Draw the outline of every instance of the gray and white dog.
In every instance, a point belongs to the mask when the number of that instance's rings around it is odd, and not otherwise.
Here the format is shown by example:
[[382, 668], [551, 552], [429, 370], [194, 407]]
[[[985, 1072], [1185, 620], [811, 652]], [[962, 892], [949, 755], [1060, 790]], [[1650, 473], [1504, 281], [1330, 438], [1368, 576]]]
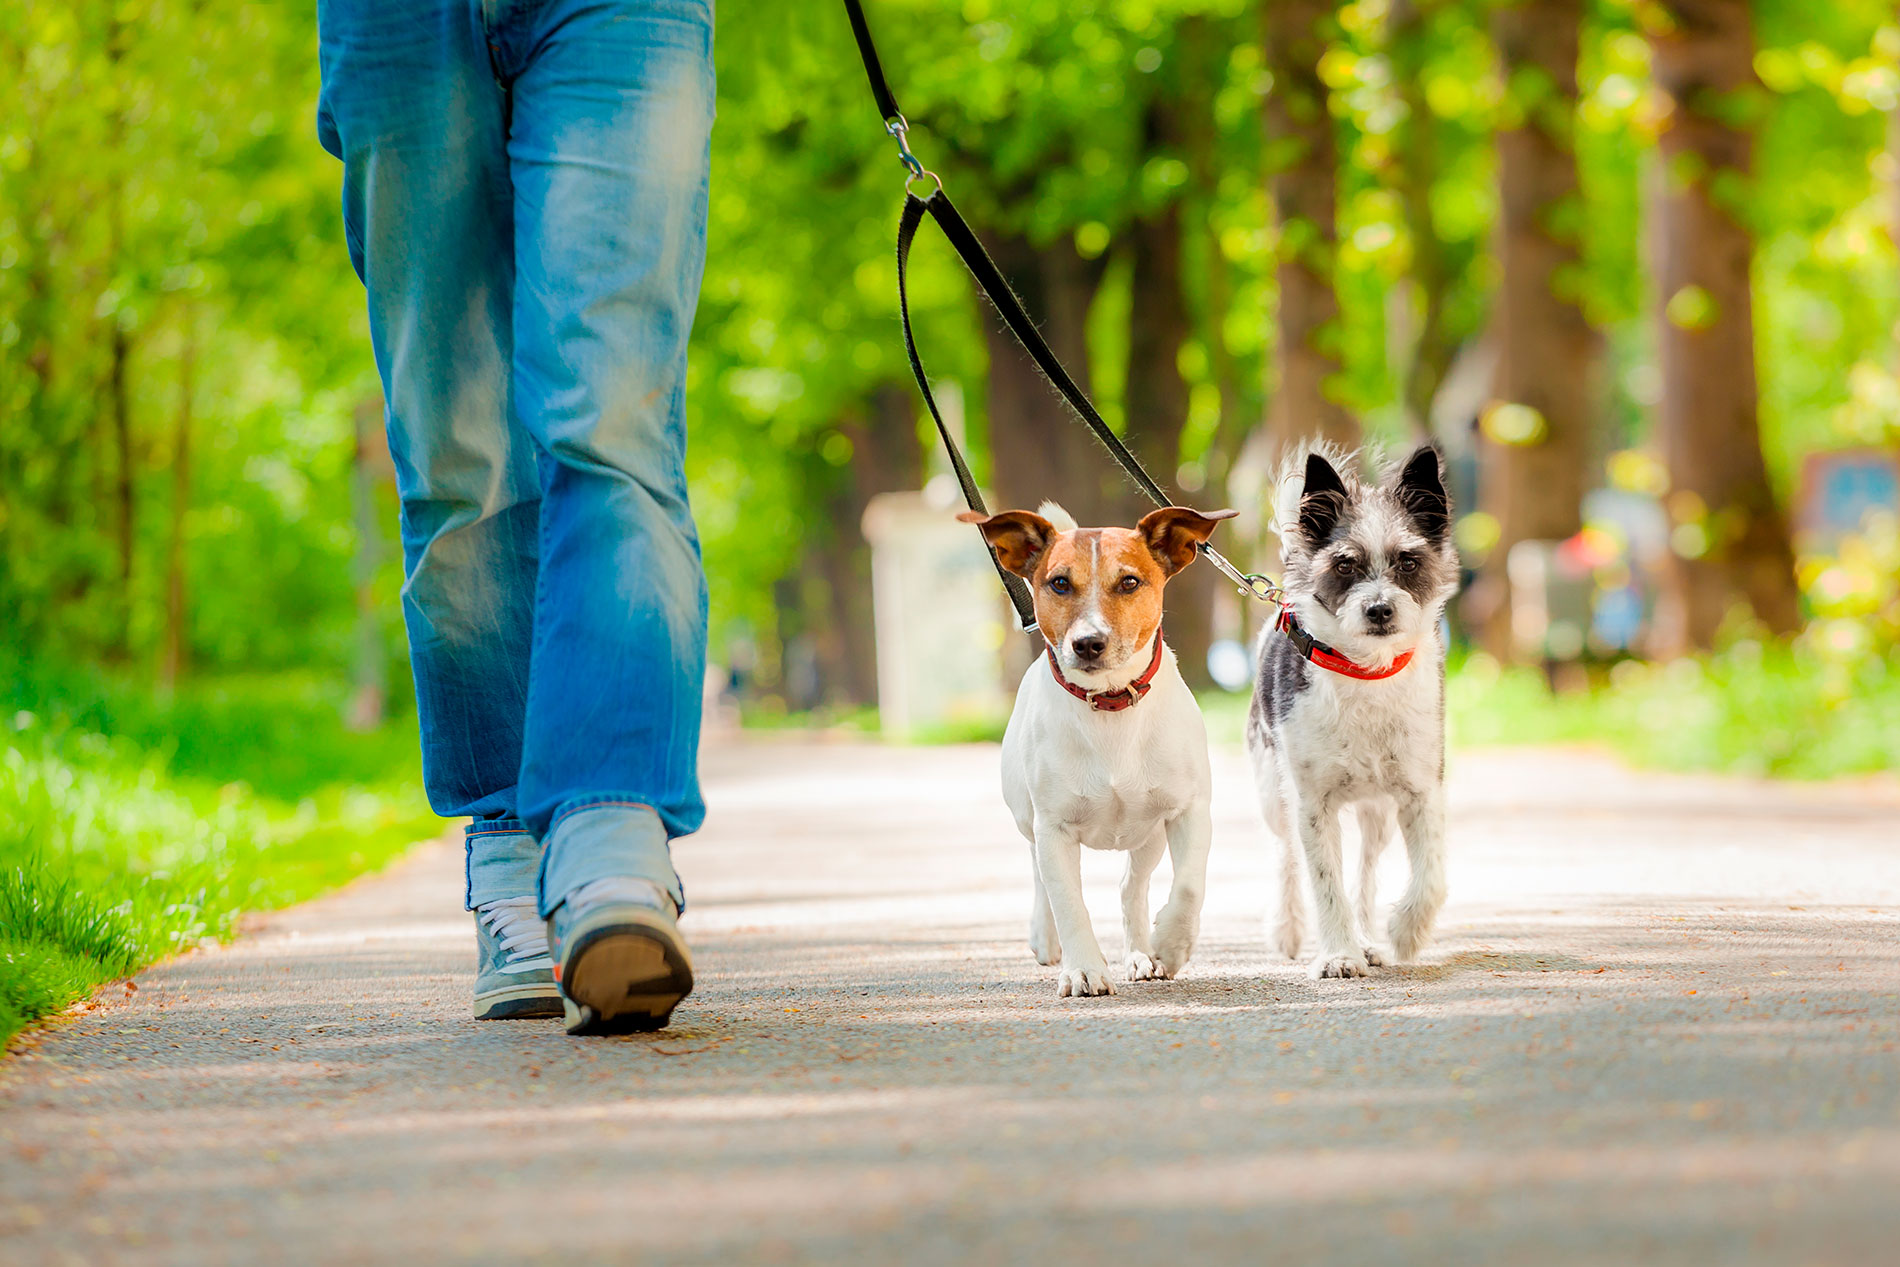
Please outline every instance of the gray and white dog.
[[[1418, 448], [1397, 472], [1362, 479], [1351, 456], [1316, 448], [1307, 451], [1296, 508], [1280, 522], [1286, 607], [1258, 643], [1258, 681], [1246, 732], [1266, 823], [1282, 847], [1279, 907], [1269, 922], [1270, 941], [1290, 959], [1301, 953], [1305, 920], [1297, 857], [1305, 860], [1317, 917], [1318, 951], [1310, 966], [1313, 977], [1362, 977], [1385, 960], [1372, 939], [1378, 862], [1396, 818], [1411, 862], [1410, 882], [1387, 927], [1397, 960], [1411, 960], [1426, 940], [1446, 895], [1444, 808], [1444, 651], [1439, 629], [1443, 608], [1458, 586], [1458, 565], [1450, 534], [1451, 510], [1435, 448]], [[1341, 812], [1355, 809], [1364, 846], [1356, 902], [1348, 901], [1342, 869]], [[1301, 457], [1294, 457], [1281, 486], [1293, 483]]]

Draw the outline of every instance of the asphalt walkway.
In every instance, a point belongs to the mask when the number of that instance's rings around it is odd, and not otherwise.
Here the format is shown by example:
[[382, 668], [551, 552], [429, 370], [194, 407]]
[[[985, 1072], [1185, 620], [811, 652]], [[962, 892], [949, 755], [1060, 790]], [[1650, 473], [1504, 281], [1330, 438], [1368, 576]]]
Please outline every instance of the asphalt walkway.
[[[706, 754], [710, 827], [679, 850], [702, 986], [661, 1036], [574, 1041], [554, 1023], [468, 1020], [473, 935], [460, 906], [459, 847], [431, 843], [383, 875], [264, 921], [239, 942], [162, 965], [37, 1035], [0, 1067], [0, 1258], [9, 1263], [803, 1262], [1892, 1263], [1900, 1246], [1900, 794], [1892, 783], [1808, 786], [1632, 774], [1597, 756], [1547, 751], [1465, 755], [1453, 764], [1450, 904], [1427, 962], [1360, 981], [1317, 982], [1268, 956], [1259, 922], [1268, 898], [1268, 855], [1238, 753], [1218, 754], [1215, 839], [1203, 946], [1182, 980], [1128, 985], [1114, 998], [1063, 1000], [1024, 947], [1029, 859], [999, 800], [995, 748], [910, 749], [786, 740], [725, 746]], [[1116, 958], [1115, 858], [1084, 866], [1104, 947]], [[1384, 892], [1396, 894], [1404, 859], [1392, 849]]]

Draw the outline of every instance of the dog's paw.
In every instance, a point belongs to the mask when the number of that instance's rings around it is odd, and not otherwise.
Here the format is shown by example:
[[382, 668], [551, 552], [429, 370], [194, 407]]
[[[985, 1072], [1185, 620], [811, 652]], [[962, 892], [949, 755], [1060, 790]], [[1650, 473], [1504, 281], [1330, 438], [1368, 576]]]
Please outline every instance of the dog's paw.
[[1062, 963], [1062, 938], [1057, 935], [1053, 919], [1035, 919], [1030, 919], [1030, 954], [1035, 955], [1035, 960], [1046, 968], [1053, 963]]
[[1127, 976], [1130, 981], [1137, 981], [1157, 979], [1166, 975], [1148, 953], [1138, 950], [1131, 950], [1126, 957]]
[[1422, 916], [1400, 907], [1393, 915], [1388, 925], [1388, 933], [1394, 952], [1396, 962], [1406, 963], [1414, 961], [1430, 939], [1431, 915]]
[[1117, 992], [1108, 977], [1107, 964], [1077, 966], [1065, 964], [1060, 970], [1058, 978], [1058, 997], [1085, 997], [1111, 995]]
[[1297, 924], [1279, 923], [1269, 928], [1268, 937], [1270, 945], [1284, 958], [1290, 961], [1298, 961], [1303, 941], [1303, 931]]
[[1154, 956], [1158, 975], [1172, 979], [1187, 965], [1198, 938], [1198, 911], [1182, 911], [1170, 901], [1157, 918], [1154, 930]]
[[1369, 967], [1385, 967], [1387, 962], [1386, 957], [1380, 949], [1372, 945], [1366, 945], [1361, 948], [1362, 955]]
[[1315, 979], [1366, 977], [1370, 974], [1369, 964], [1363, 955], [1356, 953], [1348, 955], [1321, 955], [1313, 960], [1309, 969], [1311, 977]]

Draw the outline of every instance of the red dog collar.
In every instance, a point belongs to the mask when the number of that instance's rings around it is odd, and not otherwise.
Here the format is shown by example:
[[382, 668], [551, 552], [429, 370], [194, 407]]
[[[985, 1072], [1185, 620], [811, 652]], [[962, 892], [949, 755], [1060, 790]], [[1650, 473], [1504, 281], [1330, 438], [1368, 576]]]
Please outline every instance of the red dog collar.
[[1303, 658], [1320, 667], [1351, 678], [1370, 681], [1388, 678], [1403, 670], [1411, 661], [1414, 653], [1411, 649], [1400, 655], [1386, 669], [1372, 669], [1359, 665], [1314, 638], [1298, 623], [1290, 606], [1282, 606], [1275, 628], [1284, 634]]
[[1161, 664], [1163, 641], [1161, 631], [1157, 628], [1153, 658], [1144, 672], [1125, 687], [1110, 691], [1091, 692], [1068, 681], [1063, 675], [1057, 662], [1053, 646], [1045, 643], [1048, 662], [1054, 679], [1069, 693], [1099, 711], [1122, 711], [1131, 707], [1147, 694], [1151, 688], [1153, 678]]

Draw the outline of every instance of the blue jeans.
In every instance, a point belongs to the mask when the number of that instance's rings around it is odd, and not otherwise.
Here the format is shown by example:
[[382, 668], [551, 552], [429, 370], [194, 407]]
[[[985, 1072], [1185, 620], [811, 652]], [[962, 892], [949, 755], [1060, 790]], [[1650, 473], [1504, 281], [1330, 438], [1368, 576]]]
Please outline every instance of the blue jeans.
[[467, 905], [537, 892], [544, 916], [578, 885], [607, 876], [642, 876], [683, 902], [668, 842], [700, 826], [697, 750], [706, 643], [706, 590], [684, 474], [685, 353], [703, 268], [712, 83], [710, 0], [320, 0], [320, 140], [345, 163], [343, 213], [351, 261], [364, 281], [400, 499], [406, 581], [402, 595], [421, 723], [425, 779], [432, 806], [443, 816], [469, 816]]

